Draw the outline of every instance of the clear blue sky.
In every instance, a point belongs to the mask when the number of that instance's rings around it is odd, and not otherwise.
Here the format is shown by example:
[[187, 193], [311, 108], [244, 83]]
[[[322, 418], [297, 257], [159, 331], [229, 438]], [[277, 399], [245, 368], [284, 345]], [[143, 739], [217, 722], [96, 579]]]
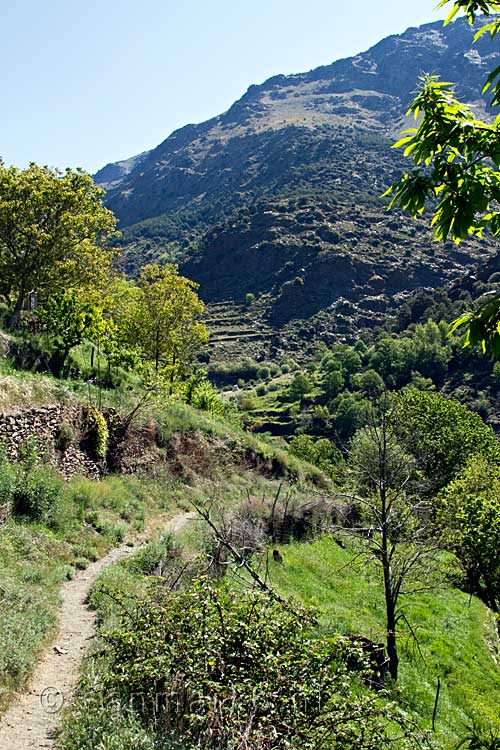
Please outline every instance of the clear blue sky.
[[0, 120], [0, 154], [6, 163], [24, 166], [31, 160], [52, 166], [81, 166], [92, 171], [110, 161], [122, 159], [157, 145], [175, 129], [190, 122], [200, 122], [226, 110], [253, 83], [259, 83], [274, 74], [301, 72], [365, 50], [385, 36], [445, 16], [433, 10], [437, 0], [284, 0], [103, 0], [25, 0], [17, 2], [2, 2], [0, 37], [0, 64], [3, 105]]

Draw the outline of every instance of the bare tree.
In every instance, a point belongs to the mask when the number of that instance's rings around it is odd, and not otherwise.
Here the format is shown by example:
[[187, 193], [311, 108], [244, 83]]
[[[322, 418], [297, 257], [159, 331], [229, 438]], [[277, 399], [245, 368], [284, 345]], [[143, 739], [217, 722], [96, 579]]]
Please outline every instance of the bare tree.
[[397, 642], [397, 626], [402, 620], [412, 629], [404, 611], [399, 605], [400, 597], [435, 588], [440, 583], [429, 580], [430, 558], [435, 557], [440, 547], [431, 531], [429, 500], [418, 497], [418, 476], [415, 460], [404, 451], [390, 427], [396, 406], [388, 394], [383, 394], [372, 411], [368, 425], [357, 432], [352, 441], [349, 458], [356, 494], [349, 496], [351, 501], [356, 500], [360, 507], [362, 526], [342, 529], [343, 533], [354, 534], [362, 540], [362, 553], [370, 556], [382, 568], [386, 614], [386, 642], [390, 675], [397, 681], [399, 660]]

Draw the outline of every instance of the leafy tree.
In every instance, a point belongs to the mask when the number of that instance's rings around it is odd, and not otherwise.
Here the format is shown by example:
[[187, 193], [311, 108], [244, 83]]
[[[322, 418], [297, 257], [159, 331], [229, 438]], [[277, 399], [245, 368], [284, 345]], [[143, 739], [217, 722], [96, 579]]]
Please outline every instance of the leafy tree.
[[416, 358], [415, 346], [410, 338], [394, 338], [387, 334], [383, 334], [377, 340], [369, 356], [369, 367], [374, 370], [381, 376], [388, 388], [396, 388], [400, 387], [408, 382], [411, 376], [411, 372], [415, 367], [415, 356]]
[[346, 344], [338, 344], [333, 347], [332, 352], [333, 356], [339, 363], [344, 376], [347, 378], [356, 373], [361, 369], [362, 362], [360, 354], [352, 347]]
[[[404, 147], [404, 153], [413, 159], [415, 168], [404, 176], [386, 192], [392, 195], [390, 206], [397, 204], [415, 216], [422, 213], [428, 204], [431, 208], [435, 238], [445, 241], [449, 236], [458, 243], [470, 235], [481, 237], [487, 227], [494, 236], [500, 233], [500, 117], [492, 123], [479, 120], [471, 109], [457, 99], [450, 84], [439, 80], [434, 76], [423, 76], [419, 93], [411, 104], [408, 114], [419, 120], [418, 127], [407, 129], [395, 147]], [[483, 351], [500, 357], [500, 295], [496, 295], [474, 312], [467, 313], [454, 322], [452, 329], [465, 332], [465, 346], [481, 345]], [[449, 23], [461, 9], [465, 12], [471, 25], [478, 16], [492, 16], [500, 11], [500, 3], [486, 0], [456, 0], [445, 23]], [[494, 105], [500, 104], [500, 67], [493, 70], [487, 78], [483, 91], [492, 89]], [[500, 30], [500, 20], [495, 17], [476, 31], [475, 39], [488, 32], [493, 40]], [[447, 5], [450, 0], [441, 0], [439, 7]]]
[[338, 370], [329, 370], [323, 380], [322, 387], [325, 394], [328, 399], [333, 399], [341, 393], [345, 386], [345, 379], [340, 369]]
[[350, 439], [359, 428], [366, 424], [369, 404], [367, 400], [347, 391], [338, 396], [329, 406], [330, 412], [335, 415], [334, 427], [341, 444]]
[[48, 298], [38, 313], [43, 324], [52, 349], [52, 354], [49, 365], [53, 374], [59, 377], [65, 365], [69, 353], [72, 348], [82, 343], [84, 337], [88, 335], [99, 312], [98, 308], [77, 289], [67, 289]]
[[44, 297], [71, 286], [92, 286], [107, 273], [115, 251], [106, 246], [107, 239], [114, 234], [116, 221], [112, 213], [102, 205], [103, 190], [96, 186], [91, 177], [83, 171], [67, 169], [64, 173], [32, 164], [27, 169], [7, 168], [0, 160], [0, 293], [14, 300], [10, 324], [17, 325], [26, 295], [34, 291]]
[[288, 388], [288, 394], [291, 401], [301, 401], [305, 395], [311, 392], [313, 388], [312, 384], [305, 374], [298, 372], [294, 377]]
[[290, 449], [293, 454], [317, 466], [331, 476], [335, 476], [339, 466], [343, 463], [343, 459], [342, 455], [338, 449], [330, 440], [323, 438], [316, 440], [309, 435], [305, 434], [293, 437], [290, 442]]
[[480, 454], [492, 462], [500, 461], [500, 445], [492, 429], [484, 423], [480, 416], [470, 411], [467, 407], [452, 399], [448, 399], [438, 392], [426, 392], [409, 388], [398, 394], [397, 399], [399, 407], [395, 413], [393, 428], [405, 446], [416, 458], [420, 468], [424, 471], [430, 483], [429, 490], [441, 488], [447, 484], [460, 472], [473, 454]]
[[495, 612], [499, 612], [500, 584], [500, 470], [498, 466], [490, 464], [483, 456], [473, 456], [463, 473], [447, 486], [439, 495], [437, 518], [444, 531], [444, 537], [450, 547], [456, 554], [468, 578], [471, 590], [476, 593], [484, 592], [483, 598]]
[[197, 284], [179, 275], [176, 266], [171, 265], [161, 266], [153, 264], [144, 267], [141, 272], [137, 287], [134, 291], [131, 307], [127, 315], [124, 327], [124, 334], [128, 342], [135, 347], [144, 365], [152, 365], [157, 376], [161, 370], [168, 375], [171, 383], [187, 371], [187, 367], [197, 349], [207, 341], [208, 335], [205, 327], [200, 320], [205, 307], [196, 294]]
[[425, 377], [430, 377], [435, 381], [439, 381], [443, 379], [448, 369], [448, 364], [452, 355], [451, 345], [447, 339], [447, 331], [443, 331], [436, 322], [430, 320], [425, 323], [416, 326], [413, 341], [415, 349], [415, 368]]
[[351, 385], [358, 390], [369, 396], [376, 396], [381, 394], [385, 389], [385, 383], [379, 374], [374, 369], [369, 369], [364, 372], [354, 375], [351, 379]]

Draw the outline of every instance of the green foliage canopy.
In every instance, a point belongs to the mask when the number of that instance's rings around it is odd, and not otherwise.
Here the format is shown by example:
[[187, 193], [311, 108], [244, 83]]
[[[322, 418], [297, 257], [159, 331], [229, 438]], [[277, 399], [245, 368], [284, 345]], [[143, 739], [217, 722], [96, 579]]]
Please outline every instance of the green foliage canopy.
[[458, 557], [468, 578], [473, 591], [477, 591], [480, 585], [484, 585], [487, 601], [494, 610], [498, 611], [497, 603], [500, 593], [500, 468], [491, 464], [482, 456], [473, 456], [462, 475], [458, 477], [443, 490], [438, 499], [438, 521], [444, 531], [445, 540]]
[[16, 322], [27, 294], [34, 291], [43, 296], [63, 289], [67, 286], [93, 286], [107, 274], [114, 252], [106, 243], [115, 233], [115, 216], [101, 204], [104, 191], [97, 187], [90, 176], [81, 170], [68, 169], [63, 173], [33, 164], [23, 170], [6, 166], [0, 160], [0, 294], [14, 299], [12, 323]]
[[196, 294], [197, 285], [188, 279], [179, 275], [176, 266], [152, 264], [143, 268], [137, 285], [132, 291], [132, 297], [124, 325], [124, 335], [129, 344], [136, 349], [142, 362], [153, 366], [156, 374], [162, 370], [172, 382], [181, 374], [185, 373], [188, 364], [199, 346], [207, 341], [208, 335], [205, 326], [200, 320], [205, 307]]
[[484, 423], [480, 416], [455, 400], [446, 398], [438, 392], [424, 392], [410, 387], [398, 394], [393, 428], [403, 444], [416, 458], [419, 466], [427, 476], [433, 489], [445, 486], [462, 470], [473, 454], [480, 454], [491, 462], [500, 461], [500, 445], [492, 429]]

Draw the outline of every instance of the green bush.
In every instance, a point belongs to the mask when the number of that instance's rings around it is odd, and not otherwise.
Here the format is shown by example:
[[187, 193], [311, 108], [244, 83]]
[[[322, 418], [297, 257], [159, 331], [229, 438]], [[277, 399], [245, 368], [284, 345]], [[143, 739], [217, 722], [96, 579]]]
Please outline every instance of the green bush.
[[174, 558], [178, 557], [178, 549], [174, 537], [169, 533], [165, 533], [158, 539], [150, 542], [137, 552], [129, 564], [131, 569], [144, 575], [151, 575], [155, 573], [161, 574], [168, 563]]
[[[188, 589], [171, 594], [159, 585], [116, 630], [103, 634], [107, 665], [103, 678], [103, 697], [112, 696], [120, 706], [134, 706], [143, 726], [160, 727], [162, 739], [181, 740], [184, 750], [229, 750], [244, 745], [254, 750], [295, 748], [312, 749], [322, 744], [342, 750], [355, 746], [361, 750], [375, 750], [385, 745], [401, 716], [381, 699], [362, 695], [357, 678], [348, 673], [347, 662], [353, 653], [338, 638], [316, 632], [306, 612], [298, 613], [259, 593], [232, 594], [223, 586], [214, 587], [207, 579], [201, 579]], [[80, 740], [79, 750], [95, 747]], [[65, 750], [77, 746], [65, 743]]]
[[29, 446], [25, 448], [23, 460], [17, 464], [12, 464], [6, 459], [5, 452], [0, 457], [0, 506], [7, 505], [13, 516], [21, 517], [30, 521], [39, 522], [53, 528], [59, 527], [63, 522], [65, 500], [63, 494], [63, 481], [56, 472], [50, 468], [40, 465], [33, 449]]
[[39, 521], [54, 527], [57, 523], [57, 516], [60, 509], [63, 488], [62, 481], [53, 471], [41, 466], [37, 466], [26, 471], [23, 467], [16, 471], [16, 482], [14, 491], [11, 497], [11, 510], [13, 515], [25, 517], [32, 521]]
[[66, 422], [62, 422], [59, 426], [56, 436], [55, 441], [55, 445], [58, 450], [65, 452], [73, 443], [75, 439], [75, 434], [73, 428], [70, 424]]

